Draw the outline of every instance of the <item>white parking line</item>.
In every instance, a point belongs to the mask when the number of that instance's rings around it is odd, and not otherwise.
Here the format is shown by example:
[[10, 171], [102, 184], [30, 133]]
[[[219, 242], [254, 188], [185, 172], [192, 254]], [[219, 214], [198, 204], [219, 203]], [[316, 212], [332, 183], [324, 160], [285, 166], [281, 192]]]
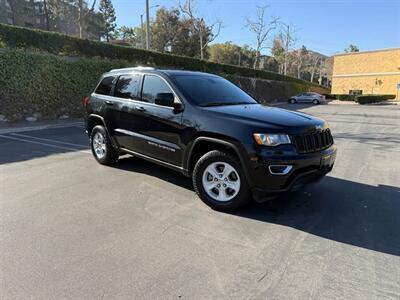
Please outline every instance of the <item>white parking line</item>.
[[54, 143], [67, 145], [72, 146], [87, 148], [88, 146], [85, 145], [72, 143], [66, 142], [61, 141], [52, 139], [42, 138], [27, 135], [21, 134], [13, 133], [10, 135], [24, 138], [28, 138], [43, 141], [48, 142], [52, 142]]
[[0, 135], [0, 138], [9, 139], [24, 142], [29, 143], [36, 144], [49, 147], [61, 149], [65, 150], [76, 151], [89, 154], [92, 152], [85, 150], [84, 150], [68, 147], [61, 146], [44, 143], [38, 141], [34, 141], [20, 138], [10, 136]]
[[27, 127], [22, 127], [8, 128], [0, 129], [0, 134], [4, 134], [22, 132], [33, 131], [49, 129], [63, 128], [67, 128], [69, 127], [71, 128], [76, 126], [81, 127], [81, 125], [84, 129], [84, 125], [83, 122], [72, 122], [74, 123], [58, 124], [38, 125], [31, 126]]

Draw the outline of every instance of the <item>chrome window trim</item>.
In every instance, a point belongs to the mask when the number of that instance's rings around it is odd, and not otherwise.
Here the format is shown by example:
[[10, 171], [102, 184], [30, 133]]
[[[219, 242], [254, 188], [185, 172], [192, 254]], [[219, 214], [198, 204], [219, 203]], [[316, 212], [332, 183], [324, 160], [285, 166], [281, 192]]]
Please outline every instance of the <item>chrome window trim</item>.
[[[166, 109], [173, 111], [175, 109], [172, 107], [164, 106], [140, 100], [131, 99], [127, 98], [122, 98], [109, 95], [98, 94], [94, 92], [91, 94], [93, 95], [110, 98], [110, 100], [123, 101], [130, 101], [139, 104], [144, 104]], [[175, 100], [182, 105], [184, 105], [180, 98], [177, 94], [172, 86], [161, 76], [157, 74], [151, 73], [138, 72], [132, 71], [134, 72], [126, 72], [119, 74], [114, 73], [112, 76], [115, 76], [117, 79], [119, 76], [128, 75], [132, 75], [136, 74], [143, 75], [148, 75], [155, 76], [161, 78], [167, 85], [171, 90], [174, 95]], [[140, 91], [140, 96], [142, 92], [142, 89]], [[140, 87], [143, 88], [143, 84]], [[108, 76], [103, 76], [106, 77], [110, 77]]]
[[[150, 73], [144, 72], [140, 74], [142, 74], [144, 75], [143, 79], [143, 83], [144, 83], [145, 78], [146, 74], [148, 76], [154, 76], [158, 77], [166, 83], [166, 84], [171, 90], [174, 95], [175, 100], [178, 100], [179, 103], [183, 105], [183, 103], [177, 94], [174, 89], [169, 82], [164, 79], [166, 78], [164, 78], [158, 74], [152, 73]], [[144, 102], [146, 101], [140, 101], [149, 104], [153, 104], [157, 106], [158, 107], [166, 107], [164, 106], [158, 105], [154, 103]], [[143, 89], [143, 85], [142, 83], [142, 87], [141, 94]], [[173, 109], [172, 107], [171, 109]]]

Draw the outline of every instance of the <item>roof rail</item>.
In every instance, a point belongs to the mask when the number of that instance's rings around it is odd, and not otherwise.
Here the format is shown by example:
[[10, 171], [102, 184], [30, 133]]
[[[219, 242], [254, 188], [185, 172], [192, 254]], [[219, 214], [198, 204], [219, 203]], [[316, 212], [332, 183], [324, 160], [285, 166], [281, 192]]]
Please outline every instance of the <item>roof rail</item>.
[[111, 72], [128, 71], [143, 70], [155, 70], [155, 68], [153, 67], [140, 66], [136, 67], [127, 68], [113, 69], [109, 71]]

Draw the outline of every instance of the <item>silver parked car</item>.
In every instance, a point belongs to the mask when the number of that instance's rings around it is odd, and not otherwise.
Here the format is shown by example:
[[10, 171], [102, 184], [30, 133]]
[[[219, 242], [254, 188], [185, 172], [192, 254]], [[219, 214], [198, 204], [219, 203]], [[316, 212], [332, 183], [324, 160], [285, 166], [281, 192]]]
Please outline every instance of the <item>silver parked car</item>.
[[324, 101], [325, 97], [317, 93], [311, 92], [306, 92], [290, 97], [288, 100], [289, 103], [308, 103], [319, 104]]

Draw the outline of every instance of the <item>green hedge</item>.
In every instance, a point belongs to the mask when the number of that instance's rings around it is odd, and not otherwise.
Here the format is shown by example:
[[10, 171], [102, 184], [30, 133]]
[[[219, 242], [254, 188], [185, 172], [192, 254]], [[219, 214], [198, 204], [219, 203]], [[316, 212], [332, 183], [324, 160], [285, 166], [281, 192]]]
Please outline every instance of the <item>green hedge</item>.
[[355, 101], [355, 97], [354, 95], [344, 94], [336, 94], [336, 99], [340, 100], [341, 101]]
[[386, 100], [391, 100], [396, 98], [396, 95], [392, 94], [384, 94], [380, 95], [382, 97]]
[[336, 95], [332, 94], [321, 94], [326, 97], [325, 98], [325, 99], [330, 100], [338, 99], [336, 97]]
[[395, 97], [395, 95], [359, 95], [358, 97], [357, 95], [355, 101], [360, 104], [364, 104], [377, 103], [389, 100], [390, 99], [394, 99]]
[[277, 73], [258, 70], [236, 66], [205, 61], [188, 57], [166, 54], [123, 46], [113, 45], [107, 43], [77, 38], [57, 33], [30, 29], [2, 24], [0, 24], [0, 47], [35, 50], [39, 50], [58, 55], [70, 55], [83, 56], [89, 58], [96, 57], [125, 60], [131, 62], [131, 66], [137, 64], [193, 70], [221, 74], [228, 74], [256, 78], [260, 78], [272, 80], [295, 82], [305, 84], [308, 86], [317, 86], [317, 85], [295, 78], [281, 75]]
[[113, 68], [125, 67], [129, 65], [127, 61], [98, 59], [73, 59], [61, 58], [53, 55], [37, 53], [33, 54], [20, 51], [8, 51], [0, 54], [0, 114], [4, 115], [9, 121], [16, 121], [35, 114], [40, 114], [40, 119], [54, 119], [66, 114], [70, 117], [81, 117], [83, 112], [81, 98], [90, 92], [101, 74]]
[[[83, 109], [81, 101], [83, 96], [88, 94], [93, 88], [101, 74], [111, 69], [131, 66], [133, 64], [125, 60], [113, 60], [101, 58], [69, 58], [46, 53], [32, 52], [17, 50], [1, 50], [0, 55], [0, 113], [9, 121], [21, 120], [31, 116], [37, 116], [37, 119], [54, 119], [64, 115], [71, 117], [82, 117]], [[269, 99], [264, 96], [265, 84], [268, 88], [266, 94], [275, 93], [293, 94], [310, 90], [320, 92], [321, 86], [311, 87], [304, 83], [290, 82], [279, 82], [275, 87], [268, 83], [257, 81], [257, 88], [255, 92], [262, 95], [261, 99]], [[230, 80], [237, 83], [248, 78], [225, 74], [221, 74]]]

